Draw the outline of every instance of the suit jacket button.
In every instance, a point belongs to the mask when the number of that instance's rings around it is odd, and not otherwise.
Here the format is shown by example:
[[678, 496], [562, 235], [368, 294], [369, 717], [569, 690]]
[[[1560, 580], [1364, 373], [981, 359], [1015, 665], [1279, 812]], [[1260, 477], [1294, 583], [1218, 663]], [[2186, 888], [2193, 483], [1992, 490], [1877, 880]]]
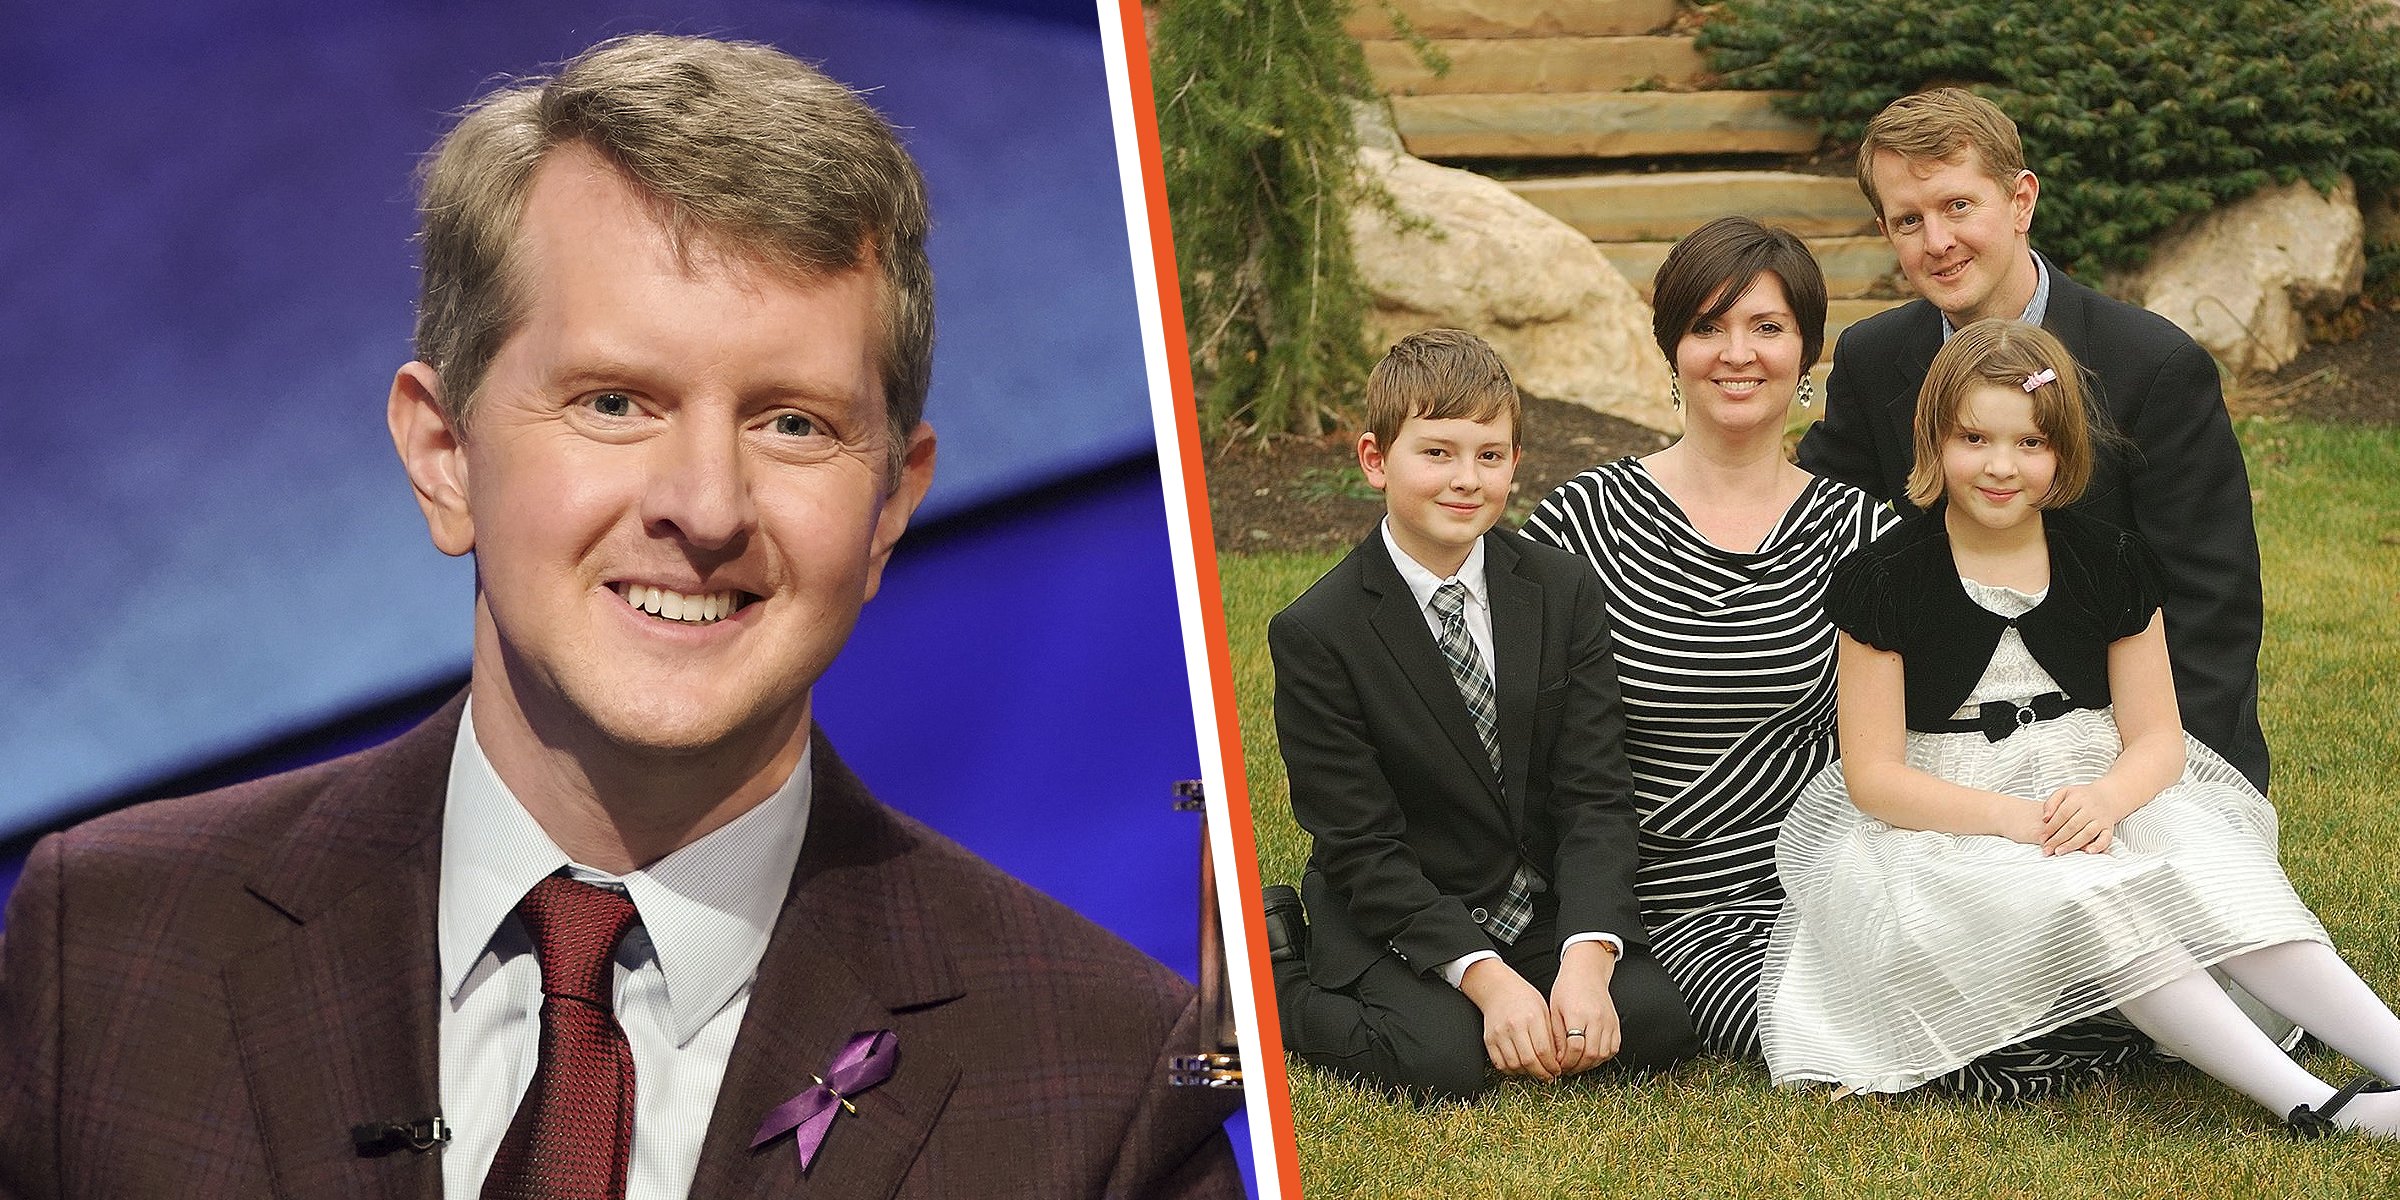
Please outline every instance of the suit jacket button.
[[1489, 913], [1487, 909], [1482, 907], [1477, 907], [1471, 911], [1470, 916], [1472, 921], [1479, 925], [1487, 923], [1489, 918]]

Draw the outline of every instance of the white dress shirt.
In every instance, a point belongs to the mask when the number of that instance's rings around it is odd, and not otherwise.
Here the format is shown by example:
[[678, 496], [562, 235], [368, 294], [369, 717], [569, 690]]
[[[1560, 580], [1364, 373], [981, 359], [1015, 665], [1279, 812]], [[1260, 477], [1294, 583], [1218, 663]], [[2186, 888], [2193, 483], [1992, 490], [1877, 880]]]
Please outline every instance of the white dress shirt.
[[703, 1141], [754, 979], [799, 856], [810, 804], [808, 751], [781, 789], [733, 821], [643, 869], [617, 876], [572, 863], [500, 781], [475, 737], [471, 703], [455, 744], [443, 821], [437, 942], [441, 984], [439, 1096], [454, 1137], [443, 1152], [444, 1194], [451, 1200], [475, 1199], [537, 1065], [541, 998], [539, 965], [515, 907], [535, 883], [565, 867], [575, 879], [623, 890], [641, 917], [616, 951], [615, 1007], [634, 1057], [636, 1109], [627, 1200], [681, 1200], [690, 1191]]
[[[1468, 598], [1462, 614], [1468, 633], [1493, 680], [1496, 696], [1498, 678], [1493, 646], [1492, 621], [1487, 589], [1484, 540], [1478, 537], [1458, 571], [1448, 578], [1439, 577], [1404, 551], [1393, 537], [1388, 516], [1380, 527], [1386, 549], [1413, 596], [1438, 645], [1442, 632], [1442, 620], [1431, 608], [1432, 597], [1441, 586], [1454, 580], [1464, 585]], [[1440, 972], [1454, 988], [1460, 985], [1468, 968], [1480, 960], [1498, 958], [1497, 952], [1486, 949], [1471, 952], [1441, 965]], [[1561, 945], [1562, 957], [1566, 948], [1584, 941], [1604, 941], [1621, 957], [1624, 943], [1617, 935], [1599, 932], [1580, 932], [1566, 938]]]

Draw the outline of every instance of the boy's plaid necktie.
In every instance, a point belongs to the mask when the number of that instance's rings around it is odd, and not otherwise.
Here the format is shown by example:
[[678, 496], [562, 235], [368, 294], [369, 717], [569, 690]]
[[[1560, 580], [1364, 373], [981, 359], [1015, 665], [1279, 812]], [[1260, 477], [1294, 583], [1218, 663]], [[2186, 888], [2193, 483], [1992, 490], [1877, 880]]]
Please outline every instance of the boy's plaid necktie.
[[[1486, 750], [1496, 778], [1505, 780], [1497, 732], [1496, 703], [1493, 679], [1467, 629], [1463, 614], [1469, 591], [1463, 583], [1453, 579], [1437, 587], [1429, 606], [1441, 625], [1438, 646], [1471, 715], [1480, 741]], [[1491, 914], [1485, 931], [1503, 944], [1513, 944], [1532, 920], [1532, 896], [1546, 887], [1531, 865], [1520, 862], [1502, 904]]]

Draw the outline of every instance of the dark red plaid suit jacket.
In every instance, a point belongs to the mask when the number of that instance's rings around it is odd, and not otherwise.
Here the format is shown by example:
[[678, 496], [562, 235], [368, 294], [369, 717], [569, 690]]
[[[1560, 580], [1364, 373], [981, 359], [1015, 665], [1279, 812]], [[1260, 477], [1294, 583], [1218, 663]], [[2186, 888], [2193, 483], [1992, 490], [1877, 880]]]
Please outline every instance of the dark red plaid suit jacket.
[[[355, 1122], [420, 1118], [438, 1111], [435, 919], [441, 804], [460, 705], [456, 703], [395, 742], [336, 762], [198, 797], [134, 807], [41, 842], [11, 900], [0, 958], [0, 1197], [130, 1200], [145, 1197], [439, 1197], [439, 1153], [358, 1154], [348, 1131]], [[721, 1087], [692, 1192], [695, 1197], [1076, 1196], [1242, 1195], [1223, 1125], [1232, 1097], [1162, 1086], [1165, 1056], [1200, 1046], [1190, 986], [1122, 942], [874, 799], [818, 736], [811, 829]], [[787, 1136], [755, 1152], [747, 1143], [766, 1112], [811, 1084], [853, 1033], [882, 1027], [898, 1031], [898, 1073], [838, 1119], [803, 1184]]]

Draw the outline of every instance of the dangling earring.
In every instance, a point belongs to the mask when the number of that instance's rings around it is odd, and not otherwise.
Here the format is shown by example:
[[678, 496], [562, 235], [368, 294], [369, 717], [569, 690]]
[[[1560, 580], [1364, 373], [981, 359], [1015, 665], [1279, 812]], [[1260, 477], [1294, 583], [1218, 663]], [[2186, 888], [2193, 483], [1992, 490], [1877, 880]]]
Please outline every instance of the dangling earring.
[[1804, 373], [1799, 382], [1797, 393], [1798, 403], [1801, 408], [1806, 409], [1812, 405], [1814, 397], [1813, 376]]
[[1670, 398], [1672, 406], [1677, 412], [1683, 408], [1683, 399], [1681, 395], [1678, 381], [1671, 365], [1670, 372]]

